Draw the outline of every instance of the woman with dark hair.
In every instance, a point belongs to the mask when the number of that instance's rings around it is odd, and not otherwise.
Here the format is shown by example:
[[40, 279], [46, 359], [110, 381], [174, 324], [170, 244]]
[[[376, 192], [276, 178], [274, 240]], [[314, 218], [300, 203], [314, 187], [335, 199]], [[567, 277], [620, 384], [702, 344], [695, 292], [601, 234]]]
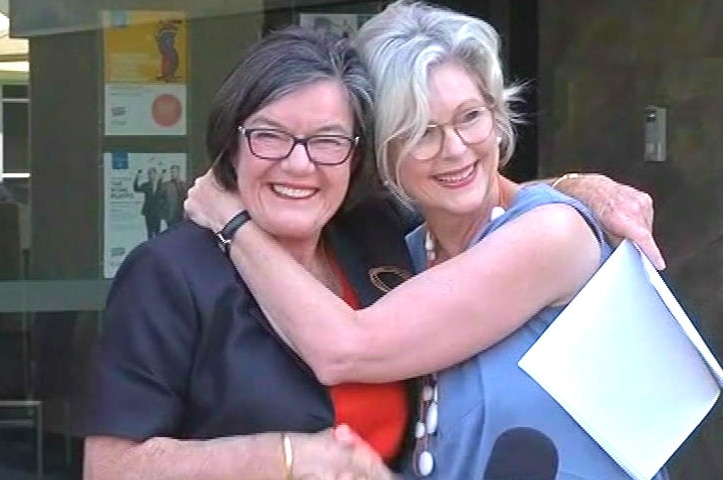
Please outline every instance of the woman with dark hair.
[[[334, 478], [343, 472], [371, 479], [391, 478], [380, 458], [392, 465], [398, 459], [407, 427], [409, 398], [406, 382], [326, 388], [273, 331], [250, 291], [242, 284], [221, 248], [248, 217], [240, 215], [228, 229], [216, 236], [188, 221], [133, 250], [120, 269], [110, 291], [89, 397], [85, 459], [86, 479], [205, 479]], [[354, 307], [367, 306], [405, 277], [410, 265], [403, 239], [403, 221], [388, 197], [368, 195], [374, 189], [373, 162], [364, 157], [370, 153], [372, 93], [371, 81], [356, 52], [336, 36], [292, 28], [271, 34], [256, 45], [226, 79], [216, 95], [208, 121], [207, 148], [220, 182], [227, 188], [242, 194], [254, 217], [315, 278]], [[342, 422], [351, 425], [375, 450], [356, 448], [337, 442], [327, 429]], [[376, 269], [393, 272], [384, 276], [385, 288], [378, 288], [367, 273]]]

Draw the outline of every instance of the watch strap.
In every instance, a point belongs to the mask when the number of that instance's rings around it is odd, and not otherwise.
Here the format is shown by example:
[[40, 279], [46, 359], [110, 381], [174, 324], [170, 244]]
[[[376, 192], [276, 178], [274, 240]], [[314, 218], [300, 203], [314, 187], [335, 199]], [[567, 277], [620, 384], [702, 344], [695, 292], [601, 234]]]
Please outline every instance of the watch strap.
[[230, 247], [233, 237], [239, 228], [249, 221], [251, 217], [247, 210], [242, 210], [229, 220], [221, 230], [215, 233], [220, 248], [229, 256], [230, 251]]

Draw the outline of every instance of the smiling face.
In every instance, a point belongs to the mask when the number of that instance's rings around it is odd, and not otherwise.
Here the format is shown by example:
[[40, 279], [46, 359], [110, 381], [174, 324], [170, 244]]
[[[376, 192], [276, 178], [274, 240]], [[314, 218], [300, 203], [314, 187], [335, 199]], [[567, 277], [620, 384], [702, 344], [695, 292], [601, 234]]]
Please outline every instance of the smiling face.
[[[256, 223], [262, 228], [279, 239], [316, 240], [322, 229], [339, 208], [348, 190], [352, 158], [340, 165], [332, 166], [316, 165], [310, 161], [303, 146], [297, 144], [289, 156], [282, 160], [265, 160], [252, 155], [245, 137], [239, 136], [239, 146], [236, 162], [238, 188], [245, 206]], [[301, 138], [321, 134], [334, 134], [352, 137], [354, 130], [354, 117], [347, 92], [340, 82], [330, 80], [321, 80], [303, 87], [278, 99], [249, 116], [243, 124], [244, 128], [272, 128], [281, 130]]]
[[[399, 160], [399, 181], [406, 194], [410, 196], [426, 215], [440, 213], [459, 215], [474, 215], [482, 210], [485, 202], [490, 200], [491, 187], [495, 185], [499, 161], [499, 150], [494, 129], [483, 141], [476, 143], [465, 143], [451, 124], [460, 124], [471, 119], [470, 115], [478, 115], [481, 110], [487, 112], [483, 95], [466, 70], [457, 63], [446, 62], [432, 67], [429, 76], [429, 108], [431, 124], [444, 126], [435, 128], [441, 129], [442, 144], [437, 154], [426, 160], [421, 160], [409, 154]], [[490, 116], [486, 121], [493, 122]]]

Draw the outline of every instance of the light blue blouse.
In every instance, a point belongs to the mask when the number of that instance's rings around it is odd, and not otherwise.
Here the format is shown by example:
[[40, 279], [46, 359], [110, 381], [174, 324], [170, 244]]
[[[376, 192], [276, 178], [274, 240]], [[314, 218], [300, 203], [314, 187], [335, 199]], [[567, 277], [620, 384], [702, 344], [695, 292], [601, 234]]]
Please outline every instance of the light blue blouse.
[[[552, 322], [565, 306], [544, 308], [518, 330], [498, 344], [458, 365], [441, 372], [438, 378], [439, 394], [439, 426], [436, 435], [431, 437], [431, 448], [435, 461], [435, 467], [428, 480], [481, 480], [494, 443], [500, 434], [513, 427], [530, 427], [538, 430], [553, 440], [559, 456], [558, 480], [630, 480], [629, 476], [605, 452], [548, 394], [517, 365], [519, 360]], [[508, 210], [481, 230], [472, 241], [471, 246], [497, 228], [538, 206], [551, 203], [563, 203], [573, 206], [585, 218], [601, 244], [601, 263], [611, 254], [611, 247], [606, 243], [599, 225], [585, 206], [545, 185], [533, 185], [521, 189]], [[425, 227], [421, 226], [407, 236], [407, 241], [417, 273], [427, 268], [424, 248]], [[405, 478], [416, 478], [410, 463], [405, 472]], [[662, 471], [654, 478], [662, 480], [668, 477]]]

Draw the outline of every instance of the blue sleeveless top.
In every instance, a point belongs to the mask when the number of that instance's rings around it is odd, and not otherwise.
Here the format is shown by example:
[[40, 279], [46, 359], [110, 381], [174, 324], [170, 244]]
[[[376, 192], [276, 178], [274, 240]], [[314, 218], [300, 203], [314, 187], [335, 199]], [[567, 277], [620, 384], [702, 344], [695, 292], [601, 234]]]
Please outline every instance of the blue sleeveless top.
[[[507, 338], [464, 362], [439, 373], [438, 377], [439, 399], [439, 424], [437, 432], [430, 440], [430, 449], [434, 457], [434, 470], [427, 478], [431, 480], [482, 480], [494, 441], [506, 430], [516, 427], [530, 427], [538, 430], [553, 440], [559, 456], [558, 480], [627, 480], [631, 478], [567, 413], [553, 398], [517, 365], [519, 360], [554, 320], [565, 306], [561, 305], [543, 309]], [[523, 214], [541, 205], [553, 203], [564, 203], [572, 206], [584, 217], [599, 240], [601, 247], [601, 265], [613, 251], [604, 239], [600, 226], [585, 206], [545, 185], [533, 185], [522, 188], [515, 197], [513, 205], [505, 213], [482, 228], [473, 239], [470, 246], [480, 241], [484, 236]], [[407, 236], [407, 242], [417, 273], [427, 268], [424, 241], [426, 230], [423, 224]], [[411, 458], [404, 473], [406, 479], [415, 479]], [[661, 480], [668, 477], [660, 472], [655, 478]]]

